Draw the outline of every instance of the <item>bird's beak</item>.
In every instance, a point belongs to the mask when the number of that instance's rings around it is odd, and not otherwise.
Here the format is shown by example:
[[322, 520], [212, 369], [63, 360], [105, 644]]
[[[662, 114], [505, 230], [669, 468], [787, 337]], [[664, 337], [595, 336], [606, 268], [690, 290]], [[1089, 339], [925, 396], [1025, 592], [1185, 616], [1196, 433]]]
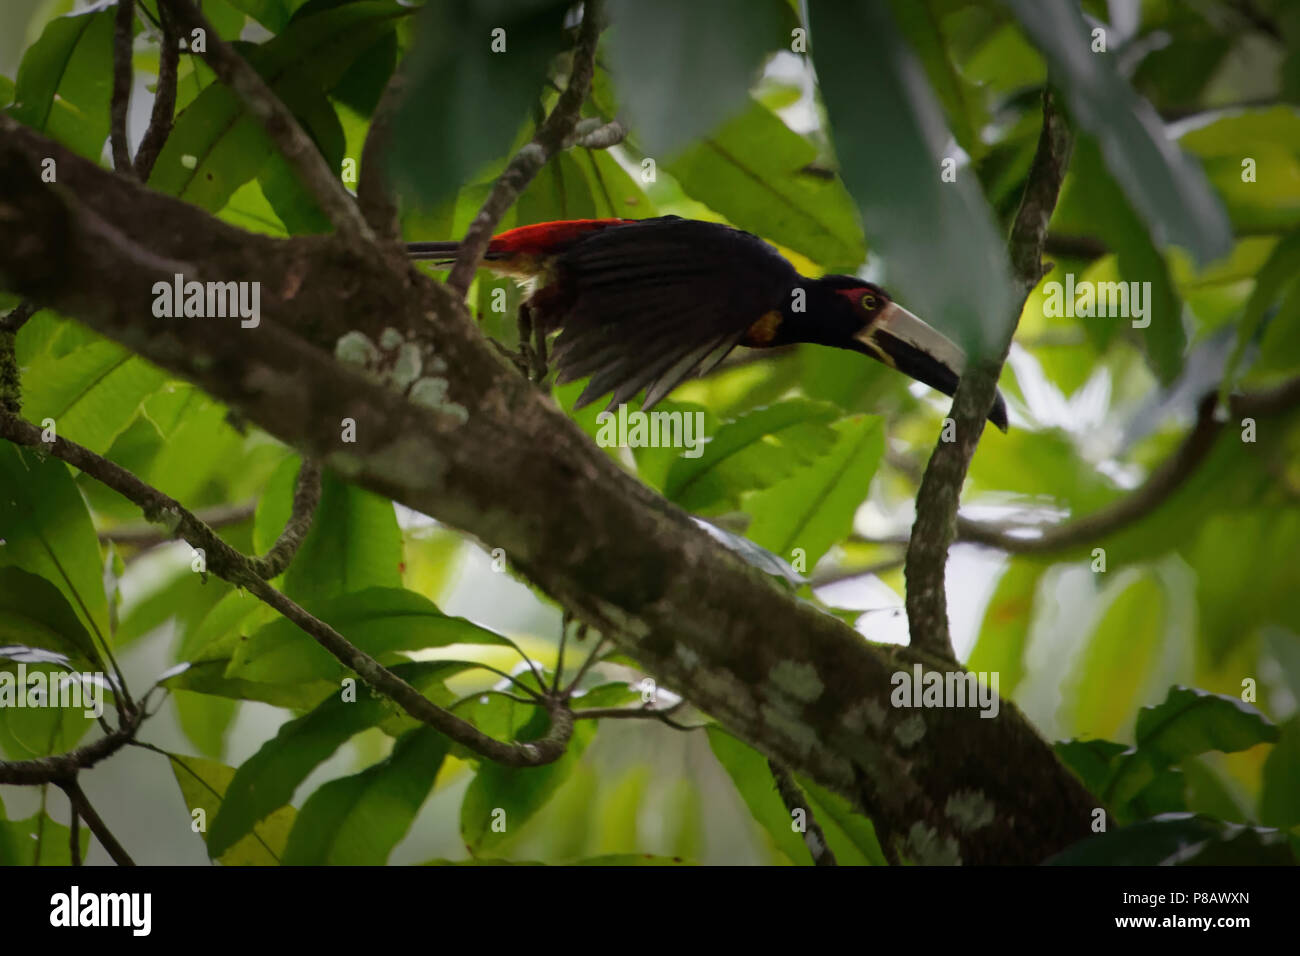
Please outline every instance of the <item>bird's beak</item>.
[[[874, 320], [854, 337], [865, 352], [916, 380], [951, 397], [966, 366], [966, 354], [950, 340], [903, 307], [891, 301]], [[999, 391], [988, 418], [1004, 433], [1007, 429], [1007, 411], [1003, 397]]]

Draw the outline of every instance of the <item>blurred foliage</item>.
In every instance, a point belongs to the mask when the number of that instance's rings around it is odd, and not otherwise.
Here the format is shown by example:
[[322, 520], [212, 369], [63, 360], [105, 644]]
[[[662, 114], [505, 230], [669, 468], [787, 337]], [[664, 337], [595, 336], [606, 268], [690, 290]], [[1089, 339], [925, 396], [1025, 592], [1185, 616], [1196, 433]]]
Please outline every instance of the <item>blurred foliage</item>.
[[[861, 272], [971, 348], [993, 340], [1013, 311], [1002, 240], [1018, 206], [1038, 136], [1042, 85], [1050, 75], [1081, 134], [1048, 239], [1054, 269], [1028, 298], [1002, 384], [1013, 413], [1009, 435], [987, 434], [973, 461], [965, 503], [969, 516], [1036, 525], [1085, 516], [1123, 499], [1179, 446], [1202, 394], [1267, 388], [1300, 375], [1300, 19], [1286, 0], [1227, 2], [1122, 4], [1133, 23], [1105, 24], [1107, 5], [1056, 0], [812, 0], [807, 24], [793, 3], [612, 3], [586, 118], [627, 120], [629, 138], [610, 150], [569, 149], [545, 167], [500, 224], [668, 213], [728, 222], [773, 242], [805, 273]], [[648, 865], [695, 861], [809, 864], [809, 854], [757, 751], [687, 708], [683, 733], [652, 720], [582, 720], [568, 755], [549, 767], [514, 771], [477, 759], [358, 687], [355, 705], [339, 701], [340, 666], [286, 620], [228, 584], [193, 572], [187, 546], [107, 540], [142, 524], [135, 507], [56, 460], [0, 443], [0, 673], [101, 669], [105, 649], [123, 658], [132, 684], [163, 680], [174, 741], [164, 773], [139, 786], [179, 788], [181, 821], [206, 816], [203, 852], [227, 864], [566, 861]], [[1135, 522], [1057, 553], [1005, 556], [992, 572], [956, 549], [949, 587], [968, 596], [965, 656], [1030, 716], [1119, 826], [1062, 854], [1055, 862], [1288, 862], [1300, 833], [1300, 622], [1295, 555], [1300, 551], [1300, 410], [1229, 423], [1191, 478]], [[852, 589], [874, 605], [903, 604], [892, 560], [910, 524], [917, 477], [949, 403], [860, 357], [807, 347], [763, 357], [737, 355], [660, 408], [702, 415], [709, 441], [698, 459], [674, 449], [606, 449], [651, 488], [710, 523], [717, 538], [827, 611], [854, 620]], [[207, 0], [204, 12], [287, 103], [333, 168], [359, 162], [372, 109], [398, 62], [412, 69], [392, 151], [408, 240], [462, 235], [511, 152], [524, 143], [566, 79], [574, 23], [566, 2], [429, 0], [422, 10], [394, 0]], [[515, 645], [552, 681], [559, 663], [554, 609], [456, 533], [328, 474], [312, 532], [278, 586], [429, 695], [499, 739], [530, 740], [545, 730], [539, 710], [508, 695], [538, 685]], [[193, 509], [233, 510], [221, 532], [245, 552], [264, 552], [288, 517], [298, 457], [202, 394], [72, 321], [45, 311], [26, 323], [15, 341], [26, 417], [103, 454]], [[324, 231], [328, 225], [243, 105], [190, 53], [182, 54], [176, 126], [149, 183], [247, 230], [278, 236]], [[28, 37], [19, 59], [0, 63], [0, 106], [84, 156], [106, 163], [113, 10], [59, 0], [26, 15], [0, 9], [0, 34]], [[75, 747], [93, 724], [78, 712], [0, 711], [0, 753], [13, 760]], [[0, 824], [0, 862], [67, 863], [68, 830], [32, 804], [12, 800]], [[1150, 324], [1051, 310], [1052, 285], [1075, 281], [1142, 283]], [[840, 863], [882, 864], [872, 825], [833, 794], [798, 780]], [[611, 656], [588, 671], [577, 707], [638, 707], [648, 692], [633, 661]], [[469, 298], [487, 333], [514, 347], [519, 289], [484, 272]], [[145, 0], [133, 61], [151, 91], [158, 66], [157, 6]], [[582, 382], [553, 390], [557, 401], [593, 439], [598, 408], [570, 411]], [[596, 642], [569, 639], [562, 671], [569, 678]], [[860, 618], [867, 639], [881, 617]]]

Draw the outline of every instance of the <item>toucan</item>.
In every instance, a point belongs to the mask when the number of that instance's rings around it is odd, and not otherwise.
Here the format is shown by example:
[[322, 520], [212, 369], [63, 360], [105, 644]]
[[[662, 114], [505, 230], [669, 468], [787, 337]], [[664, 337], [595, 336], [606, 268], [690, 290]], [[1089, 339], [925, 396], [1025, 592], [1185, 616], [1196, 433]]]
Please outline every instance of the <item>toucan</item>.
[[[801, 275], [775, 248], [752, 234], [724, 224], [665, 216], [648, 219], [590, 219], [548, 222], [514, 228], [492, 238], [484, 257], [487, 268], [531, 282], [532, 290], [522, 307], [543, 335], [559, 330], [552, 357], [561, 383], [591, 376], [575, 407], [582, 407], [612, 390], [611, 408], [645, 390], [642, 408], [650, 409], [691, 373], [705, 374], [738, 345], [762, 349], [794, 343], [812, 343], [862, 352], [951, 397], [966, 364], [962, 349], [897, 303], [881, 287], [852, 276], [832, 275], [814, 279]], [[454, 261], [459, 242], [408, 242], [410, 257], [442, 263]], [[1007, 407], [999, 392], [988, 417], [1002, 431], [1007, 430]]]

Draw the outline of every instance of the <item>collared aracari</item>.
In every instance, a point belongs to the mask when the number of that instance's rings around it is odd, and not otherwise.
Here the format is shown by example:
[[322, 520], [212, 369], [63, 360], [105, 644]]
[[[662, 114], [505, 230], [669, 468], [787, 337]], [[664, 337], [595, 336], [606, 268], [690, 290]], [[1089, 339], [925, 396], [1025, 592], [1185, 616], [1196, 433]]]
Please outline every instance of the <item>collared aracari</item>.
[[[692, 372], [706, 373], [738, 345], [759, 348], [806, 342], [862, 352], [951, 397], [966, 363], [964, 353], [952, 342], [895, 302], [880, 287], [851, 276], [804, 277], [769, 244], [749, 233], [721, 224], [667, 216], [643, 220], [597, 219], [550, 222], [513, 228], [490, 240], [484, 265], [497, 272], [533, 282], [533, 290], [523, 306], [543, 334], [560, 329], [553, 355], [560, 383], [591, 376], [575, 407], [581, 407], [612, 390], [611, 408], [645, 390], [643, 408], [649, 409]], [[406, 245], [412, 259], [452, 262], [460, 245], [455, 242], [417, 242]], [[988, 419], [1002, 430], [1007, 428], [1006, 404], [999, 392]]]

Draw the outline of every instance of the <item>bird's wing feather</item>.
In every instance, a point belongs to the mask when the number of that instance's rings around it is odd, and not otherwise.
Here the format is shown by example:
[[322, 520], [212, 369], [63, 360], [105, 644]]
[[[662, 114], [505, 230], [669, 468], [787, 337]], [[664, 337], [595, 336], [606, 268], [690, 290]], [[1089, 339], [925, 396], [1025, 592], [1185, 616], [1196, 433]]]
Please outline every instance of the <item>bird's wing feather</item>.
[[740, 341], [747, 329], [767, 312], [779, 308], [797, 276], [793, 268], [777, 251], [756, 237], [724, 225], [668, 218], [609, 229], [580, 242], [563, 255], [559, 263], [559, 279], [566, 287], [566, 311], [548, 324], [562, 328], [554, 354], [561, 382], [591, 374], [591, 381], [578, 401], [579, 407], [612, 390], [615, 405], [647, 386], [647, 408], [705, 362], [715, 364]]

